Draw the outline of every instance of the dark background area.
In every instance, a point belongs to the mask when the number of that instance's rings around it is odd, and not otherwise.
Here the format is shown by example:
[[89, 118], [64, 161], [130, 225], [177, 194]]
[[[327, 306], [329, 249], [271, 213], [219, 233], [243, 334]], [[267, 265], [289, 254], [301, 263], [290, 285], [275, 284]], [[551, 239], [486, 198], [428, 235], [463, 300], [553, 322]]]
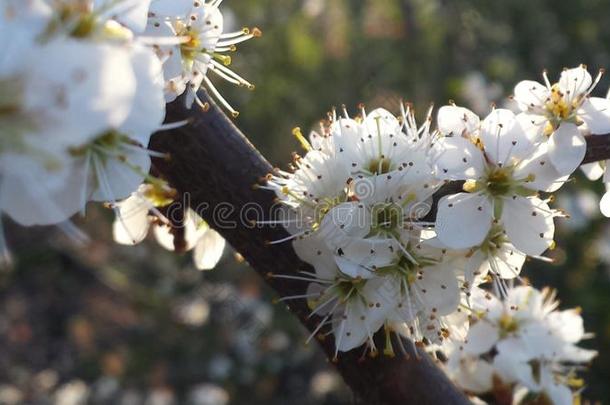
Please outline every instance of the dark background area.
[[[135, 248], [113, 245], [110, 228], [112, 213], [100, 207], [90, 207], [87, 219], [77, 221], [94, 241], [87, 249], [77, 248], [55, 228], [23, 229], [7, 224], [6, 233], [19, 261], [14, 269], [0, 273], [0, 403], [104, 403], [162, 405], [176, 403], [207, 404], [349, 404], [350, 395], [315, 346], [304, 347], [306, 333], [281, 305], [272, 305], [273, 295], [234, 253], [228, 251], [216, 270], [201, 273], [192, 266], [190, 256], [176, 256], [161, 249], [152, 239]], [[507, 97], [520, 79], [540, 79], [541, 70], [547, 67], [552, 81], [563, 68], [585, 63], [593, 73], [600, 67], [610, 67], [610, 1], [594, 0], [555, 1], [415, 0], [226, 0], [222, 7], [235, 29], [244, 24], [261, 27], [264, 37], [241, 45], [232, 67], [258, 86], [253, 93], [218, 83], [218, 87], [241, 112], [237, 124], [272, 163], [284, 168], [297, 144], [291, 134], [292, 127], [315, 128], [331, 107], [344, 105], [355, 115], [357, 103], [364, 102], [369, 108], [384, 107], [397, 113], [400, 99], [413, 102], [420, 119], [432, 101], [439, 107], [451, 99], [484, 115], [492, 104], [511, 105]], [[600, 216], [597, 204], [604, 187], [578, 176], [558, 194], [555, 206], [566, 209], [573, 218], [557, 220], [557, 248], [549, 254], [556, 263], [528, 262], [522, 274], [539, 287], [547, 284], [557, 289], [564, 308], [581, 306], [586, 328], [596, 336], [584, 344], [601, 352], [586, 376], [585, 398], [610, 404], [610, 222]], [[604, 96], [610, 81], [603, 79], [595, 94]]]

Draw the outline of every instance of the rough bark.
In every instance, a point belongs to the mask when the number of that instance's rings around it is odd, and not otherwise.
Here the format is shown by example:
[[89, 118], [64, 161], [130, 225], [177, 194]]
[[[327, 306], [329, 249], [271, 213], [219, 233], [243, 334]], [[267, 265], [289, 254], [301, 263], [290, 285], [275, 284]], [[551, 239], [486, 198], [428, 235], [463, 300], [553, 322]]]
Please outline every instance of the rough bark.
[[[190, 124], [181, 128], [156, 134], [151, 143], [152, 149], [170, 154], [168, 158], [155, 160], [155, 169], [177, 189], [185, 202], [193, 208], [234, 247], [280, 296], [303, 294], [307, 283], [267, 277], [269, 273], [282, 274], [294, 273], [300, 269], [310, 271], [309, 265], [299, 260], [289, 243], [269, 245], [268, 241], [281, 239], [288, 236], [282, 226], [252, 226], [251, 219], [272, 218], [275, 207], [272, 193], [254, 188], [261, 178], [271, 171], [272, 167], [247, 139], [212, 101], [203, 96], [211, 107], [205, 112], [200, 109], [186, 110], [181, 100], [168, 105], [168, 122], [190, 119]], [[341, 354], [334, 362], [346, 383], [353, 391], [358, 403], [371, 404], [466, 404], [470, 402], [458, 391], [428, 356], [421, 351], [418, 356], [376, 357], [362, 356], [362, 349]], [[588, 148], [584, 163], [610, 158], [610, 135], [588, 137]], [[309, 310], [304, 300], [294, 300], [286, 308], [295, 315], [308, 330], [313, 331], [319, 319], [315, 317], [308, 319]], [[334, 356], [334, 346], [331, 337], [318, 341], [330, 361]], [[451, 184], [445, 187], [459, 187]]]
[[587, 137], [587, 151], [582, 164], [592, 163], [593, 162], [610, 159], [610, 134], [605, 134], [603, 135], [592, 135]]

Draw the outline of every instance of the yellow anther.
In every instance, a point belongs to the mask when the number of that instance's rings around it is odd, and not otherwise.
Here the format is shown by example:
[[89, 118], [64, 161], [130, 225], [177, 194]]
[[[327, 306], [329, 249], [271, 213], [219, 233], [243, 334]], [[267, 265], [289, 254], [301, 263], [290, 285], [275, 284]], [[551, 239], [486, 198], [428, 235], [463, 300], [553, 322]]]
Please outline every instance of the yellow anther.
[[471, 179], [464, 182], [463, 189], [465, 192], [473, 192], [476, 190], [477, 186], [477, 182], [474, 180]]
[[226, 66], [227, 66], [231, 65], [232, 61], [232, 60], [231, 56], [227, 55], [224, 55], [215, 53], [214, 56], [214, 58], [218, 59], [222, 63]]
[[309, 151], [312, 150], [312, 147], [308, 140], [306, 139], [302, 133], [300, 128], [299, 127], [295, 127], [292, 132], [292, 133], [299, 142], [301, 146], [305, 151]]

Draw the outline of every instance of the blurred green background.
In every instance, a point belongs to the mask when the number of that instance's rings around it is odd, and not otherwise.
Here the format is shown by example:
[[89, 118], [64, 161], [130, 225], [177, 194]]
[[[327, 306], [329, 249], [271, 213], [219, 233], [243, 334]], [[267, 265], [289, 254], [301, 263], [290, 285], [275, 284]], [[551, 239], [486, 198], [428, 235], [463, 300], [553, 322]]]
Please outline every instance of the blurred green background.
[[[203, 273], [194, 269], [189, 256], [178, 257], [159, 248], [152, 239], [135, 248], [113, 245], [110, 232], [111, 212], [94, 207], [80, 224], [95, 241], [89, 249], [78, 249], [55, 229], [21, 229], [8, 224], [8, 238], [19, 260], [15, 269], [0, 274], [0, 403], [68, 404], [89, 403], [165, 405], [186, 403], [199, 405], [246, 404], [349, 404], [351, 396], [314, 346], [304, 347], [305, 332], [280, 305], [271, 305], [273, 295], [245, 265], [229, 251], [215, 270]], [[610, 65], [610, 0], [577, 0], [566, 2], [535, 0], [490, 1], [482, 0], [226, 0], [223, 4], [228, 24], [259, 26], [265, 36], [240, 46], [233, 68], [257, 85], [252, 93], [219, 83], [218, 87], [241, 113], [237, 123], [273, 164], [283, 167], [297, 146], [291, 135], [292, 127], [315, 128], [331, 107], [345, 105], [354, 113], [359, 102], [396, 111], [400, 98], [414, 103], [420, 119], [432, 101], [439, 106], [451, 99], [484, 115], [492, 102], [504, 106], [515, 83], [523, 79], [538, 79], [544, 67], [554, 79], [562, 67], [586, 63], [592, 71]], [[604, 186], [579, 176], [558, 193], [556, 206], [565, 208], [573, 218], [558, 220], [557, 249], [550, 253], [556, 263], [529, 262], [523, 272], [537, 287], [547, 284], [557, 288], [564, 308], [581, 306], [587, 330], [596, 335], [584, 344], [601, 352], [586, 377], [585, 399], [610, 404], [610, 221], [601, 218], [597, 204]], [[604, 78], [597, 91], [604, 95], [610, 81]]]

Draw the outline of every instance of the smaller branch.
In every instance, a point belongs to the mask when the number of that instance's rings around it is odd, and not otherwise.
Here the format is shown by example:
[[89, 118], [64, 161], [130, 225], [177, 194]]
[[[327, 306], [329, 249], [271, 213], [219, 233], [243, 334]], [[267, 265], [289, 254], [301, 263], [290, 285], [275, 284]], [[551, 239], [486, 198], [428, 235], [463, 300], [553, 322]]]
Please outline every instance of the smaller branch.
[[606, 134], [602, 135], [591, 135], [586, 137], [587, 143], [587, 151], [582, 164], [592, 163], [597, 161], [601, 161], [605, 160], [610, 159], [610, 134]]

